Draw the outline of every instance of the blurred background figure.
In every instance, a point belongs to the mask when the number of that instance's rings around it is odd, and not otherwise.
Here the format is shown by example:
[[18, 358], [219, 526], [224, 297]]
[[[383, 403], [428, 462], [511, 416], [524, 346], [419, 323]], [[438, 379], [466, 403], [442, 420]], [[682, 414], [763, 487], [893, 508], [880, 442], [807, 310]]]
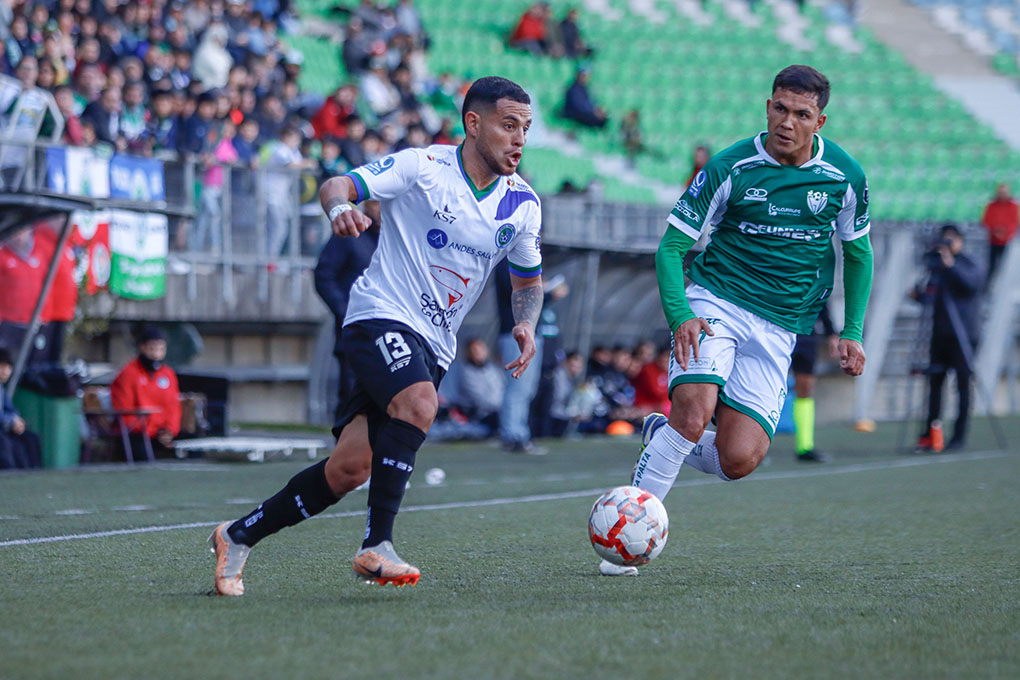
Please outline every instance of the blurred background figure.
[[947, 449], [963, 448], [965, 444], [969, 417], [974, 354], [978, 339], [980, 316], [980, 295], [984, 281], [981, 271], [974, 261], [963, 251], [964, 239], [958, 227], [948, 223], [940, 229], [938, 237], [923, 258], [927, 271], [927, 280], [915, 287], [912, 297], [926, 306], [931, 315], [930, 354], [928, 372], [929, 387], [927, 416], [916, 447], [922, 451], [933, 450], [932, 424], [941, 417], [943, 388], [947, 373], [951, 370], [955, 375], [958, 394], [958, 412], [952, 436], [946, 445]]
[[1020, 207], [1017, 202], [1011, 195], [1009, 187], [1005, 184], [999, 184], [996, 189], [995, 198], [986, 206], [982, 219], [982, 224], [988, 232], [989, 248], [989, 254], [987, 272], [987, 281], [990, 286], [1000, 260], [1007, 246], [1016, 235], [1020, 221]]
[[795, 429], [795, 458], [801, 462], [827, 462], [829, 457], [815, 449], [814, 439], [815, 427], [815, 409], [814, 390], [817, 379], [815, 374], [817, 362], [817, 352], [819, 343], [823, 338], [830, 358], [839, 358], [838, 335], [833, 326], [827, 305], [820, 312], [813, 334], [807, 335], [798, 335], [792, 356], [791, 365], [794, 376], [795, 400], [793, 404], [793, 417]]
[[111, 398], [114, 409], [127, 411], [151, 410], [147, 418], [129, 414], [124, 417], [125, 426], [129, 429], [129, 438], [133, 453], [144, 451], [143, 432], [147, 433], [156, 456], [171, 456], [174, 440], [180, 431], [181, 419], [180, 393], [176, 372], [164, 362], [167, 352], [166, 334], [154, 326], [145, 326], [139, 331], [136, 344], [138, 355], [122, 369], [111, 385]]
[[27, 429], [26, 424], [13, 404], [7, 390], [7, 384], [12, 374], [14, 360], [12, 354], [6, 347], [0, 346], [0, 469], [20, 469], [41, 467], [40, 441], [36, 434]]
[[588, 67], [578, 68], [575, 78], [566, 91], [563, 109], [563, 116], [588, 127], [601, 128], [605, 126], [608, 121], [608, 116], [604, 109], [595, 103], [588, 87], [592, 73]]
[[458, 388], [459, 399], [457, 406], [469, 420], [484, 425], [490, 433], [497, 432], [507, 378], [505, 370], [490, 359], [490, 350], [485, 341], [479, 338], [473, 338], [467, 343], [466, 356], [459, 375]]

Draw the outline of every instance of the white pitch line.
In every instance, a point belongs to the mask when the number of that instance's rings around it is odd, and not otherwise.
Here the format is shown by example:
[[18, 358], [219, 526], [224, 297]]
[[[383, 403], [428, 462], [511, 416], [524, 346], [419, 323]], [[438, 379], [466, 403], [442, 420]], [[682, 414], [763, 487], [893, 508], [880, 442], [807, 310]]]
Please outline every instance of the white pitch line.
[[[880, 461], [808, 470], [764, 472], [749, 477], [744, 483], [751, 481], [786, 480], [840, 474], [915, 467], [937, 464], [1004, 458], [1011, 453], [1003, 451], [975, 452]], [[607, 489], [603, 487], [573, 491], [450, 503], [409, 506], [401, 509], [402, 513], [485, 507], [524, 503], [564, 500], [588, 496], [595, 497]], [[88, 533], [0, 541], [0, 547], [7, 547], [90, 539], [133, 534], [152, 533], [184, 529], [215, 527], [224, 520], [112, 530]], [[675, 483], [674, 488], [692, 487], [722, 482], [715, 478], [698, 478]], [[349, 518], [366, 515], [364, 510], [320, 514], [315, 519]]]

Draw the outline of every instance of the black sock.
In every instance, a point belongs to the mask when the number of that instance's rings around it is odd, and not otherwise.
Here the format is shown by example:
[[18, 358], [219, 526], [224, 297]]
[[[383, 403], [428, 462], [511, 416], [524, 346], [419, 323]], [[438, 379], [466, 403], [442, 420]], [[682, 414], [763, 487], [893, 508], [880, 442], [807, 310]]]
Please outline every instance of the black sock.
[[400, 506], [407, 482], [413, 470], [416, 453], [426, 438], [426, 433], [408, 422], [391, 418], [380, 427], [372, 443], [373, 455], [368, 504], [369, 512], [363, 547], [375, 546], [384, 541], [392, 541], [393, 522]]
[[265, 501], [249, 514], [232, 524], [227, 531], [233, 541], [252, 547], [259, 541], [283, 528], [294, 525], [321, 512], [338, 501], [342, 496], [336, 496], [329, 487], [325, 474], [326, 459], [301, 471], [293, 477], [281, 491]]

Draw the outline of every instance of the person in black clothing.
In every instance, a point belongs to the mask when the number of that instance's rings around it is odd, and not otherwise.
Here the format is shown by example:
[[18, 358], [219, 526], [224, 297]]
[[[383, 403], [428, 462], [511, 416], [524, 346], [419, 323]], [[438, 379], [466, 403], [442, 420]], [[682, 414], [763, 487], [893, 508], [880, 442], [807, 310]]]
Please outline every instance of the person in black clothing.
[[6, 384], [9, 380], [13, 371], [13, 359], [11, 354], [5, 347], [0, 347], [0, 469], [23, 468], [37, 468], [41, 466], [41, 456], [40, 441], [38, 435], [28, 430], [26, 424], [14, 406], [8, 393]]
[[560, 24], [560, 31], [564, 52], [570, 58], [590, 57], [594, 51], [586, 44], [581, 35], [578, 23], [579, 11], [575, 8], [571, 8], [563, 19]]
[[566, 91], [563, 112], [565, 117], [576, 121], [586, 126], [600, 128], [604, 127], [608, 121], [608, 117], [605, 111], [594, 103], [588, 88], [588, 84], [590, 80], [590, 71], [586, 68], [580, 68], [577, 73], [575, 79]]
[[379, 236], [378, 220], [375, 220], [372, 227], [359, 238], [341, 238], [333, 234], [324, 246], [317, 263], [314, 274], [315, 290], [334, 316], [335, 322], [335, 337], [334, 354], [340, 363], [339, 396], [338, 406], [344, 404], [346, 395], [354, 389], [354, 372], [345, 365], [341, 331], [348, 304], [350, 291], [355, 281], [368, 266], [377, 247]]
[[955, 373], [959, 397], [957, 419], [954, 425], [953, 434], [946, 447], [950, 449], [962, 448], [965, 443], [970, 405], [970, 383], [980, 321], [979, 294], [983, 287], [984, 277], [976, 262], [963, 252], [964, 239], [958, 228], [952, 224], [946, 224], [940, 230], [938, 239], [925, 256], [928, 278], [926, 284], [916, 287], [912, 297], [926, 305], [932, 305], [932, 325], [928, 373], [929, 379], [928, 413], [918, 444], [918, 450], [930, 450], [933, 444], [930, 435], [932, 423], [940, 417], [943, 387], [947, 372], [951, 370]]

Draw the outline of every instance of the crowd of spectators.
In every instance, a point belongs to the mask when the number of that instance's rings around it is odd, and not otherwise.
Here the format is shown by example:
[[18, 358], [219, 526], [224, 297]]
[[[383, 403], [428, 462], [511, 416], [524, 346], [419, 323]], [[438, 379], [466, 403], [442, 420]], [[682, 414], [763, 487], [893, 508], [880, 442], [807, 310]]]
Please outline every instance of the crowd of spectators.
[[[626, 432], [640, 427], [643, 418], [651, 412], [669, 413], [668, 378], [669, 347], [657, 348], [652, 342], [644, 341], [633, 347], [619, 345], [615, 347], [595, 346], [587, 360], [577, 351], [561, 353], [550, 369], [550, 381], [536, 396], [531, 405], [530, 428], [534, 437], [559, 437], [612, 432], [622, 422], [627, 423]], [[481, 338], [473, 338], [466, 343], [464, 355], [451, 368], [452, 379], [441, 397], [441, 423], [437, 431], [441, 437], [487, 438], [499, 432], [499, 415], [506, 383], [505, 370], [491, 359], [489, 346]]]
[[[216, 229], [209, 229], [219, 216], [215, 202], [224, 177], [211, 166], [224, 163], [299, 170], [319, 180], [403, 148], [459, 141], [459, 106], [466, 84], [446, 73], [433, 79], [426, 70], [424, 52], [428, 39], [413, 0], [363, 1], [345, 16], [340, 52], [348, 78], [329, 98], [299, 88], [304, 62], [302, 52], [286, 47], [287, 36], [301, 30], [290, 0], [37, 0], [0, 2], [0, 72], [17, 80], [24, 91], [39, 87], [52, 93], [65, 122], [63, 142], [168, 159], [187, 156], [205, 164], [198, 176], [209, 195], [195, 206], [203, 214], [187, 239], [189, 247], [218, 248]], [[274, 188], [292, 194], [297, 173], [279, 173]], [[269, 251], [280, 248], [282, 236], [267, 234]], [[14, 103], [6, 101], [0, 114], [9, 113]]]

